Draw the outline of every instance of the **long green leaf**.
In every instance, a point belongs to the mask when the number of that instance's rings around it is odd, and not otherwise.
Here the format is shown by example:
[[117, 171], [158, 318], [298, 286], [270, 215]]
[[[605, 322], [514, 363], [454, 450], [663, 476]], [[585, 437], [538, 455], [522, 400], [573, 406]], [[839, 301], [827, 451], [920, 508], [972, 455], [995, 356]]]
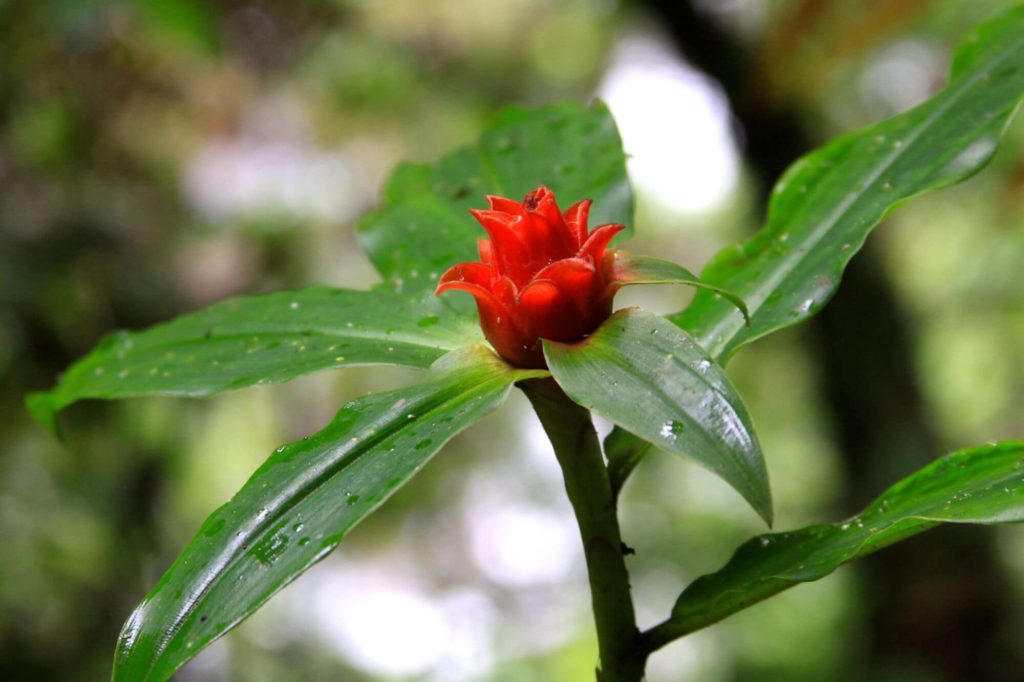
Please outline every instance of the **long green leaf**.
[[588, 338], [574, 345], [544, 341], [545, 358], [556, 381], [574, 401], [594, 411], [619, 426], [669, 451], [692, 458], [721, 477], [738, 491], [770, 525], [772, 520], [771, 494], [762, 454], [748, 412], [722, 370], [687, 334], [661, 316], [638, 309], [627, 309], [612, 316]]
[[972, 32], [956, 51], [949, 86], [927, 102], [903, 114], [838, 139], [794, 163], [776, 184], [770, 201], [766, 227], [743, 244], [724, 249], [705, 267], [700, 279], [743, 297], [752, 315], [749, 327], [732, 304], [700, 290], [688, 308], [671, 319], [694, 335], [713, 356], [723, 361], [742, 345], [778, 329], [798, 323], [818, 311], [834, 294], [845, 266], [862, 245], [870, 232], [897, 203], [909, 197], [958, 182], [979, 171], [989, 161], [1009, 120], [1024, 94], [1024, 6], [1018, 6]]
[[136, 682], [165, 679], [209, 643], [226, 632], [339, 544], [346, 533], [407, 481], [454, 435], [492, 411], [504, 400], [514, 382], [547, 374], [541, 371], [515, 370], [478, 345], [450, 353], [435, 364], [425, 381], [413, 387], [364, 397], [345, 406], [330, 425], [315, 435], [280, 448], [256, 472], [232, 500], [212, 514], [173, 565], [127, 620], [118, 643], [113, 680]]
[[151, 394], [203, 396], [252, 385], [285, 381], [320, 369], [361, 364], [397, 364], [426, 368], [447, 351], [482, 339], [476, 324], [455, 316], [431, 296], [411, 298], [386, 290], [358, 291], [318, 287], [231, 299], [142, 331], [117, 333], [104, 339], [93, 351], [72, 365], [53, 391], [31, 395], [28, 403], [36, 418], [53, 428], [56, 412], [75, 401], [86, 398], [116, 399]]
[[383, 208], [363, 219], [358, 226], [360, 242], [376, 267], [396, 288], [406, 291], [433, 289], [441, 272], [459, 262], [476, 260], [476, 241], [486, 234], [468, 214], [469, 208], [486, 206], [484, 195], [495, 194], [517, 199], [541, 185], [549, 186], [564, 208], [579, 199], [593, 199], [591, 225], [609, 223], [632, 224], [632, 195], [625, 169], [625, 158], [615, 123], [605, 106], [598, 102], [588, 109], [572, 104], [559, 104], [537, 109], [513, 108], [502, 111], [489, 125], [476, 144], [457, 149], [433, 164], [406, 164], [396, 171], [386, 189]]
[[860, 514], [841, 523], [818, 525], [790, 532], [763, 535], [746, 542], [721, 570], [695, 580], [679, 597], [669, 621], [653, 629], [647, 636], [655, 647], [720, 620], [799, 583], [818, 580], [845, 563], [943, 523], [969, 523], [992, 524], [1024, 521], [1024, 442], [1007, 442], [964, 450], [943, 457], [891, 487]]
[[[969, 34], [954, 56], [951, 83], [931, 100], [906, 113], [838, 139], [794, 163], [776, 185], [770, 201], [766, 226], [745, 243], [728, 247], [714, 257], [701, 274], [701, 281], [726, 289], [744, 300], [750, 312], [750, 325], [729, 301], [700, 289], [687, 309], [669, 318], [690, 333], [722, 365], [739, 347], [771, 332], [801, 322], [819, 310], [835, 292], [843, 270], [878, 222], [902, 200], [961, 181], [983, 168], [994, 152], [1000, 137], [1024, 94], [1024, 6], [1018, 6]], [[633, 435], [616, 433], [617, 448], [632, 452], [632, 466], [648, 451]], [[633, 468], [622, 469], [620, 485]]]

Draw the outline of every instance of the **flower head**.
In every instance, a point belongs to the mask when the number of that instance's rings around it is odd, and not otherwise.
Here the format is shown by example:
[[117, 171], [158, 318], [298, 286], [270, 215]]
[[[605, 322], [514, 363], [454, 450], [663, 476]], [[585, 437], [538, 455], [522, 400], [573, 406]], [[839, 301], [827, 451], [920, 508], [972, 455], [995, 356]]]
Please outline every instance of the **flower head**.
[[504, 197], [488, 196], [489, 210], [470, 210], [491, 238], [478, 241], [480, 261], [455, 265], [442, 275], [436, 293], [452, 290], [466, 291], [475, 297], [484, 334], [500, 355], [512, 364], [523, 367], [545, 367], [540, 338], [569, 343], [583, 339], [610, 315], [613, 295], [617, 289], [611, 277], [609, 242], [624, 226], [615, 224], [602, 225], [588, 233], [587, 222], [591, 200], [579, 201], [561, 213], [553, 193], [544, 186], [526, 195], [522, 203]]

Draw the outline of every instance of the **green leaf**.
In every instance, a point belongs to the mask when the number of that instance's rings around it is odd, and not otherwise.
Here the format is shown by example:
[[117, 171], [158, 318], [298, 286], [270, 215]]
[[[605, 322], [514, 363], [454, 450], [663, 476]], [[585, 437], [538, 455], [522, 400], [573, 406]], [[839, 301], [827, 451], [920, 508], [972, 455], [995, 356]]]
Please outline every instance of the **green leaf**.
[[722, 370], [687, 334], [661, 316], [638, 309], [627, 309], [612, 316], [588, 338], [574, 345], [544, 341], [545, 356], [554, 379], [574, 401], [594, 411], [619, 426], [663, 448], [691, 458], [717, 474], [737, 490], [770, 525], [772, 520], [771, 496], [762, 454], [747, 410]]
[[845, 563], [943, 523], [968, 523], [991, 524], [1024, 521], [1024, 442], [1007, 442], [959, 451], [943, 457], [891, 487], [860, 514], [842, 523], [818, 525], [790, 532], [763, 535], [746, 542], [721, 570], [695, 580], [679, 597], [670, 620], [654, 629], [649, 636], [658, 646], [720, 620], [799, 583], [818, 580]]
[[150, 394], [204, 396], [256, 384], [282, 382], [320, 369], [363, 364], [398, 364], [425, 368], [449, 350], [482, 339], [476, 324], [450, 314], [445, 306], [430, 295], [415, 299], [385, 290], [355, 291], [316, 287], [307, 289], [231, 299], [142, 331], [117, 333], [104, 339], [93, 351], [72, 365], [52, 391], [29, 396], [29, 408], [43, 424], [53, 427], [56, 412], [75, 401], [85, 398], [117, 399]]
[[744, 319], [749, 321], [748, 310], [742, 298], [732, 292], [705, 282], [682, 266], [670, 261], [648, 256], [634, 254], [616, 249], [612, 254], [611, 265], [611, 281], [619, 285], [650, 284], [679, 284], [692, 286], [710, 291], [716, 296], [722, 297], [738, 308]]
[[409, 480], [449, 439], [496, 408], [504, 400], [514, 382], [545, 375], [543, 371], [514, 370], [479, 345], [453, 352], [436, 363], [424, 381], [414, 387], [364, 397], [346, 405], [327, 428], [310, 437], [279, 448], [230, 501], [211, 515], [172, 566], [127, 620], [118, 643], [113, 680], [137, 682], [164, 680], [209, 643], [230, 629], [291, 581], [334, 549], [354, 525], [375, 510], [387, 497]]
[[1024, 6], [1018, 6], [970, 34], [955, 53], [950, 85], [927, 102], [899, 116], [838, 139], [794, 163], [777, 183], [771, 198], [766, 227], [743, 244], [724, 249], [706, 266], [701, 279], [742, 296], [750, 310], [750, 326], [729, 303], [701, 290], [686, 310], [671, 319], [690, 332], [713, 356], [723, 361], [742, 345], [778, 329], [798, 323], [818, 311], [835, 292], [844, 268], [879, 221], [903, 199], [964, 180], [982, 168], [993, 155], [1002, 133], [1024, 94]]
[[[743, 298], [750, 312], [749, 324], [731, 303], [707, 291], [699, 291], [687, 309], [669, 318], [690, 333], [722, 365], [739, 347], [771, 332], [801, 322], [819, 310], [834, 294], [843, 270], [878, 222], [902, 200], [967, 179], [987, 163], [1024, 92], [1024, 6], [1018, 6], [969, 34], [955, 54], [950, 85], [926, 103], [899, 116], [842, 137], [795, 162], [775, 186], [770, 202], [766, 227], [742, 244], [728, 247], [711, 259], [700, 279]], [[622, 446], [642, 447], [624, 433]]]
[[477, 143], [455, 150], [433, 164], [407, 164], [398, 168], [386, 189], [383, 208], [361, 220], [358, 227], [361, 244], [378, 270], [400, 290], [407, 291], [433, 289], [440, 275], [452, 265], [477, 259], [476, 242], [487, 234], [467, 212], [472, 207], [486, 207], [485, 194], [495, 194], [519, 200], [538, 186], [548, 185], [564, 208], [576, 201], [588, 198], [594, 201], [589, 224], [618, 223], [631, 226], [633, 214], [632, 195], [625, 169], [625, 157], [614, 121], [604, 104], [596, 103], [588, 109], [574, 104], [557, 104], [537, 109], [513, 108], [502, 111], [484, 131]]

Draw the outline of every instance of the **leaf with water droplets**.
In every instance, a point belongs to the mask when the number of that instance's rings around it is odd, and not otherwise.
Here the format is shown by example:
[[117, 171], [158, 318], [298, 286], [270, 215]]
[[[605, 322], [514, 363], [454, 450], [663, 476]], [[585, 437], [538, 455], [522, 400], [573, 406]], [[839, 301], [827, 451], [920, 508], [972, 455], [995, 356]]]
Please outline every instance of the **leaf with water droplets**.
[[[626, 239], [633, 223], [633, 201], [625, 167], [625, 157], [615, 122], [605, 106], [599, 102], [588, 108], [566, 102], [535, 109], [515, 107], [501, 111], [487, 126], [476, 143], [455, 150], [433, 164], [406, 164], [397, 168], [384, 193], [384, 206], [358, 222], [359, 241], [375, 266], [390, 284], [405, 291], [433, 290], [440, 274], [456, 263], [476, 260], [477, 240], [486, 235], [467, 210], [485, 206], [484, 195], [495, 194], [519, 200], [542, 184], [550, 187], [565, 208], [576, 200], [593, 199], [590, 224], [615, 223], [626, 225]], [[458, 306], [471, 305], [471, 300], [458, 298]]]
[[71, 366], [52, 391], [31, 395], [28, 405], [43, 424], [53, 427], [55, 413], [73, 402], [85, 398], [119, 399], [150, 394], [204, 396], [253, 385], [279, 382], [322, 369], [363, 364], [398, 364], [425, 368], [451, 349], [482, 340], [476, 323], [454, 315], [432, 296], [409, 297], [386, 290], [357, 291], [317, 287], [230, 299], [142, 331], [117, 333], [103, 340], [93, 351]]
[[779, 180], [771, 196], [766, 227], [744, 243], [726, 248], [711, 260], [700, 276], [707, 284], [721, 287], [743, 298], [750, 310], [750, 326], [730, 303], [707, 291], [698, 291], [688, 308], [671, 319], [687, 330], [722, 363], [740, 346], [778, 329], [794, 325], [818, 311], [834, 294], [846, 265], [881, 219], [903, 199], [962, 181], [979, 170], [989, 161], [1009, 120], [1024, 95], [1024, 6], [1017, 6], [973, 32], [955, 54], [950, 84], [933, 98], [906, 113], [838, 139], [795, 162]]
[[[689, 332], [722, 365], [741, 346], [774, 331], [799, 323], [819, 311], [836, 291], [844, 268], [882, 218], [901, 201], [966, 179], [986, 165], [1024, 93], [1024, 6], [1017, 6], [971, 33], [956, 52], [949, 86], [927, 102], [899, 116], [839, 138], [795, 162], [777, 183], [770, 199], [766, 227], [742, 244], [727, 247], [713, 258], [700, 275], [704, 283], [726, 289], [744, 300], [750, 313], [749, 324], [729, 301], [716, 297], [713, 292], [699, 290], [687, 309], [669, 318]], [[623, 433], [619, 447], [631, 451], [642, 448]]]
[[626, 430], [667, 451], [689, 457], [716, 473], [737, 490], [770, 525], [772, 518], [771, 496], [763, 458], [748, 411], [722, 369], [684, 332], [659, 315], [630, 308], [612, 316], [588, 338], [574, 345], [544, 341], [545, 355], [550, 371], [563, 390], [576, 402], [592, 410]]
[[130, 616], [121, 633], [115, 659], [114, 682], [165, 680], [178, 668], [332, 550], [355, 524], [367, 516], [429, 461], [449, 439], [496, 408], [504, 400], [514, 382], [545, 375], [542, 371], [512, 369], [481, 346], [470, 346], [442, 357], [420, 384], [397, 391], [367, 396], [347, 404], [326, 428], [312, 436], [277, 449], [228, 503], [213, 513], [171, 567]]
[[1024, 521], [1024, 441], [991, 444], [959, 451], [939, 459], [891, 487], [857, 516], [839, 523], [817, 525], [793, 531], [758, 536], [741, 546], [723, 569], [695, 580], [682, 594], [675, 605], [671, 619], [647, 635], [661, 644], [709, 625], [799, 583], [817, 580], [829, 574], [841, 565], [943, 523], [999, 524]]

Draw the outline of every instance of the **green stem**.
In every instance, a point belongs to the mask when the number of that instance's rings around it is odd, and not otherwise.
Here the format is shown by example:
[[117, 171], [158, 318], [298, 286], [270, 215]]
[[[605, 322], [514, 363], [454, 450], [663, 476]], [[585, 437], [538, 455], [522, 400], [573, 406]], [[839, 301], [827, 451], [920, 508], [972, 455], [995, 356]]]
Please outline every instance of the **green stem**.
[[520, 384], [535, 410], [553, 446], [565, 480], [566, 491], [574, 510], [581, 535], [588, 572], [600, 657], [599, 682], [639, 682], [643, 678], [647, 655], [637, 628], [620, 532], [615, 512], [615, 503], [597, 436], [588, 411], [570, 400], [553, 379], [533, 379]]

